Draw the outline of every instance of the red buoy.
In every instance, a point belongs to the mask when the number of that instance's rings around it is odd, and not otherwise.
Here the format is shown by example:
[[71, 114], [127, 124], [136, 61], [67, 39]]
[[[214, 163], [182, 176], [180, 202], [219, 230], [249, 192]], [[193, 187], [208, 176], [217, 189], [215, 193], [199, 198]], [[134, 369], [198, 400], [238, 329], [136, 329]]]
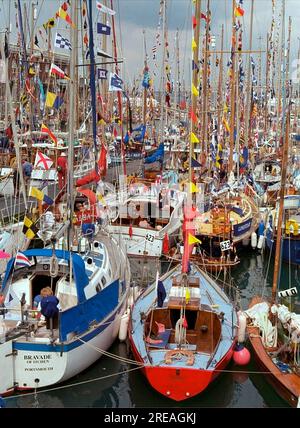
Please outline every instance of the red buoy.
[[250, 362], [250, 357], [251, 359], [250, 353], [247, 348], [240, 344], [238, 344], [235, 349], [233, 355], [233, 359], [236, 364], [241, 366], [246, 365]]

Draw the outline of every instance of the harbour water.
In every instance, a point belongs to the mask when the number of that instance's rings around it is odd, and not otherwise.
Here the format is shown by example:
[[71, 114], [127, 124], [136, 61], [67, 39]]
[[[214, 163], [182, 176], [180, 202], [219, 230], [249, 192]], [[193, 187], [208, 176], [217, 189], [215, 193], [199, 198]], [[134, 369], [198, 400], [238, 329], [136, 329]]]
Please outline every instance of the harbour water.
[[[81, 407], [104, 408], [185, 408], [256, 408], [289, 407], [286, 403], [280, 399], [265, 379], [265, 375], [260, 373], [252, 357], [248, 366], [238, 367], [232, 362], [214, 383], [202, 394], [189, 400], [178, 403], [161, 396], [152, 389], [136, 365], [128, 363], [122, 359], [132, 358], [130, 351], [129, 344], [116, 341], [110, 350], [114, 358], [103, 356], [89, 369], [65, 383], [59, 386], [35, 393], [19, 395], [6, 399], [6, 407], [11, 408], [76, 408]], [[239, 285], [242, 309], [246, 309], [250, 298], [256, 294], [261, 294], [265, 274], [269, 261], [269, 252], [261, 255], [246, 249], [241, 255], [241, 263], [232, 273], [235, 284]], [[131, 260], [133, 277], [138, 284], [151, 282], [156, 273], [156, 265], [153, 261], [145, 263], [141, 260]], [[300, 268], [283, 264], [281, 278], [281, 288], [285, 289], [295, 285], [300, 292]], [[265, 292], [270, 293], [272, 281], [273, 257], [271, 257]], [[168, 263], [162, 262], [162, 270], [167, 269]], [[296, 298], [294, 304], [299, 308], [299, 298]]]

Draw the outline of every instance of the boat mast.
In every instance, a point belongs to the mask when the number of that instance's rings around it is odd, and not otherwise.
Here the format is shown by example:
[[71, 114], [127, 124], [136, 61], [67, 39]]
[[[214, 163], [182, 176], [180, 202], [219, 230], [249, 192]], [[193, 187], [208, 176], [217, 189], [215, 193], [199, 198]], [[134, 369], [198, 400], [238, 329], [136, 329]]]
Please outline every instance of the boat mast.
[[10, 110], [11, 122], [13, 133], [13, 137], [16, 155], [17, 166], [19, 173], [20, 186], [23, 196], [25, 208], [27, 212], [28, 206], [26, 190], [23, 173], [22, 172], [22, 161], [20, 153], [20, 147], [19, 142], [17, 137], [17, 133], [15, 113], [13, 105], [11, 90], [8, 77], [8, 58], [6, 57], [4, 48], [5, 44], [5, 34], [4, 39], [1, 44], [0, 42], [1, 58], [4, 60], [5, 68], [6, 83], [7, 89], [8, 103]]
[[[92, 128], [93, 138], [95, 153], [95, 162], [97, 162], [97, 151], [98, 153], [97, 144], [97, 129], [96, 106], [96, 98], [95, 75], [95, 62], [94, 47], [93, 24], [93, 4], [92, 0], [89, 0], [88, 14], [89, 22], [89, 42], [90, 64], [90, 86], [91, 96], [92, 118]], [[71, 116], [73, 114], [70, 108]]]
[[264, 114], [265, 118], [265, 132], [267, 132], [268, 128], [268, 104], [269, 96], [268, 98], [269, 90], [269, 80], [270, 62], [269, 41], [269, 33], [267, 33], [267, 40], [266, 67], [265, 96], [265, 110]]
[[162, 66], [162, 73], [161, 80], [162, 84], [161, 89], [160, 110], [161, 116], [161, 123], [160, 134], [159, 143], [163, 143], [164, 141], [165, 116], [164, 112], [165, 100], [165, 91], [166, 93], [165, 84], [166, 80], [165, 77], [166, 69], [165, 71], [166, 55], [166, 20], [167, 4], [167, 0], [162, 0], [163, 2], [163, 17], [162, 21], [163, 25], [162, 27], [163, 41], [163, 45]]
[[[208, 114], [207, 110], [208, 100], [208, 68], [209, 42], [210, 20], [211, 19], [210, 12], [210, 0], [207, 0], [206, 25], [205, 35], [204, 54], [203, 82], [202, 87], [203, 100], [202, 105], [202, 112], [203, 110], [202, 117], [202, 149], [206, 155], [208, 151], [208, 147], [209, 147], [207, 139], [208, 139]], [[206, 162], [207, 164], [208, 157]]]
[[[191, 103], [191, 135], [195, 134], [197, 133], [198, 121], [194, 119], [196, 119], [197, 102], [197, 96], [193, 90], [194, 88], [198, 89], [198, 81], [199, 59], [199, 45], [200, 39], [201, 5], [201, 0], [196, 0], [194, 18], [195, 16], [195, 22], [193, 35], [193, 39], [195, 43], [195, 46], [193, 50], [192, 73], [192, 80]], [[190, 138], [189, 153], [189, 182], [193, 181], [192, 180], [192, 170], [191, 166], [194, 153], [194, 143], [192, 142], [192, 138]]]
[[[289, 69], [288, 67], [289, 63], [285, 60], [289, 58], [290, 42], [291, 18], [289, 21], [289, 42], [287, 56], [284, 55], [283, 59], [282, 78], [282, 120], [281, 135], [283, 139], [283, 152], [281, 172], [280, 201], [279, 206], [277, 226], [276, 245], [274, 267], [274, 271], [272, 289], [272, 302], [275, 302], [276, 298], [277, 290], [279, 286], [281, 262], [282, 235], [282, 231], [284, 216], [284, 203], [285, 189], [287, 173], [289, 145], [290, 123], [290, 97], [287, 101], [287, 95], [291, 96], [287, 92], [287, 86], [289, 78]], [[283, 14], [282, 18], [283, 32], [283, 36], [285, 33], [285, 27], [284, 23], [285, 17], [285, 0], [283, 6]], [[282, 47], [284, 50], [285, 44], [283, 39]]]
[[252, 84], [251, 85], [252, 80], [251, 63], [251, 55], [253, 40], [253, 27], [254, 5], [254, 0], [251, 0], [251, 7], [250, 30], [250, 34], [249, 51], [248, 58], [247, 77], [246, 98], [245, 111], [246, 109], [245, 126], [245, 145], [247, 148], [249, 144], [250, 134], [251, 130], [250, 125], [251, 101], [251, 95], [250, 97]]
[[179, 124], [180, 118], [180, 110], [179, 106], [178, 97], [179, 79], [179, 66], [180, 62], [179, 57], [179, 30], [177, 29], [175, 37], [176, 51], [176, 58], [175, 77], [175, 82], [174, 101], [174, 124], [176, 123], [176, 119], [177, 111], [178, 110], [179, 115], [178, 122]]
[[[70, 68], [69, 97], [70, 108], [69, 133], [68, 156], [68, 209], [70, 222], [70, 226], [68, 230], [68, 246], [71, 250], [71, 245], [73, 238], [72, 219], [72, 215], [74, 207], [74, 157], [75, 113], [75, 97], [77, 96], [76, 91], [76, 84], [75, 80], [76, 76], [76, 70], [75, 72], [77, 57], [77, 49], [75, 45], [76, 40], [77, 24], [77, 11], [76, 2], [73, 1], [71, 5], [71, 16], [73, 17], [75, 25], [71, 32], [71, 44], [73, 48], [71, 52]], [[91, 50], [89, 54], [92, 54]], [[93, 67], [91, 65], [91, 70]]]
[[278, 61], [277, 72], [279, 76], [278, 83], [277, 93], [276, 96], [277, 104], [276, 102], [277, 108], [277, 148], [279, 148], [280, 144], [280, 136], [282, 131], [281, 128], [280, 114], [281, 112], [281, 98], [280, 94], [282, 85], [282, 65], [285, 58], [284, 52], [285, 38], [285, 27], [284, 23], [285, 15], [285, 0], [282, 0], [282, 5], [281, 28], [281, 36], [280, 53], [278, 56]]
[[232, 0], [232, 52], [231, 59], [232, 63], [231, 84], [231, 100], [230, 105], [231, 103], [230, 109], [231, 113], [230, 114], [230, 147], [228, 167], [228, 178], [233, 169], [233, 153], [234, 147], [235, 113], [235, 92], [236, 86], [235, 82], [236, 66], [236, 29], [235, 8], [236, 4], [235, 0]]
[[[123, 93], [119, 90], [117, 93], [119, 112], [120, 125], [121, 133], [121, 154], [123, 169], [123, 175], [126, 176], [126, 166], [125, 151], [124, 142], [123, 121], [123, 112], [122, 97]], [[112, 16], [113, 41], [114, 59], [114, 60], [116, 64], [115, 69], [116, 74], [118, 75], [119, 73], [118, 61], [117, 56], [117, 45], [116, 36], [115, 21], [115, 17], [113, 14]], [[113, 11], [113, 0], [111, 0], [111, 8]]]
[[[147, 107], [147, 89], [148, 88], [144, 87], [143, 94], [143, 123], [145, 127], [146, 125]], [[146, 38], [145, 34], [145, 30], [143, 30], [144, 48], [144, 72], [148, 72], [147, 55]]]
[[221, 38], [221, 50], [219, 66], [219, 70], [218, 91], [218, 100], [217, 104], [218, 112], [218, 126], [217, 131], [218, 137], [218, 141], [219, 143], [219, 138], [221, 125], [222, 105], [222, 97], [223, 77], [223, 59], [224, 39], [224, 26], [222, 23]]
[[[5, 129], [7, 129], [8, 125], [8, 84], [6, 84], [5, 89]], [[6, 36], [7, 38], [7, 45], [9, 49], [10, 36], [11, 28], [10, 18], [11, 20], [11, 3], [9, 0], [8, 11], [8, 28]], [[8, 82], [8, 79], [7, 80]]]

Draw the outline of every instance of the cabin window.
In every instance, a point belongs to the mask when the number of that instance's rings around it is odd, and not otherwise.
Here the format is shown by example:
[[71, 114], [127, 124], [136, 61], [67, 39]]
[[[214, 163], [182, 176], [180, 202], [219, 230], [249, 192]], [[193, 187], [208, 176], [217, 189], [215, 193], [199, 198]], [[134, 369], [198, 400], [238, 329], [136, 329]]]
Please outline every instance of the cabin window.
[[105, 277], [102, 277], [101, 282], [104, 288], [104, 286], [105, 286], [107, 282]]
[[96, 288], [96, 292], [99, 293], [101, 290], [102, 289], [101, 284], [97, 284], [95, 288]]

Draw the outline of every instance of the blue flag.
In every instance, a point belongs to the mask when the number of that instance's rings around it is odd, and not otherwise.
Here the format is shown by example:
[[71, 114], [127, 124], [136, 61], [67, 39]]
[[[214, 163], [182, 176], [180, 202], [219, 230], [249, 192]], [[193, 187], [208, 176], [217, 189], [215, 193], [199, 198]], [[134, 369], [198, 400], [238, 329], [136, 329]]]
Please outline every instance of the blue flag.
[[166, 291], [163, 282], [160, 280], [158, 280], [157, 287], [157, 306], [159, 307], [163, 307], [163, 304], [166, 297]]
[[63, 101], [62, 97], [58, 96], [57, 96], [54, 102], [53, 106], [55, 109], [59, 109], [63, 103]]
[[98, 74], [98, 79], [101, 80], [106, 80], [107, 78], [108, 71], [105, 69], [98, 68], [97, 72]]
[[107, 25], [105, 25], [101, 23], [97, 23], [97, 33], [99, 34], [110, 35], [111, 33], [111, 27], [110, 27]]
[[110, 73], [109, 87], [109, 91], [123, 91], [122, 84], [123, 84], [123, 80], [115, 73]]
[[155, 152], [151, 155], [145, 158], [145, 159], [144, 163], [147, 164], [157, 162], [163, 163], [164, 155], [164, 143], [161, 143]]
[[202, 166], [196, 159], [192, 157], [191, 162], [191, 167], [194, 168], [198, 168]]
[[134, 137], [134, 141], [143, 141], [145, 136], [146, 130], [146, 126], [144, 125], [143, 124], [140, 130], [141, 131], [139, 135], [138, 133], [138, 135]]

